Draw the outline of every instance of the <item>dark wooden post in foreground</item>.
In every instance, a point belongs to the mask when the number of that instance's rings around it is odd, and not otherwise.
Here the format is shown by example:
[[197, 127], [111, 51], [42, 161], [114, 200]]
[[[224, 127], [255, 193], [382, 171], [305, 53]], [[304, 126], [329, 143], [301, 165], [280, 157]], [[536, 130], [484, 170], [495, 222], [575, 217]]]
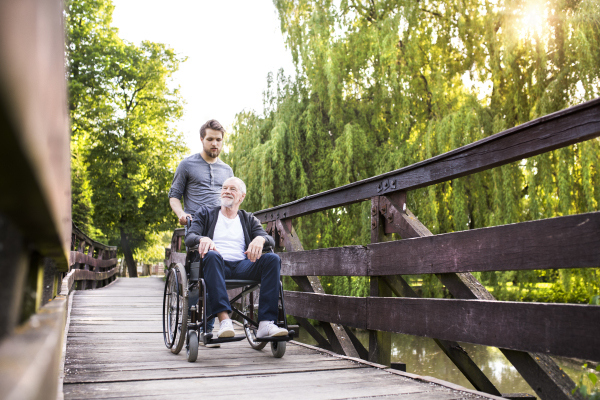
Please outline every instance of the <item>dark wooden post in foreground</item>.
[[[391, 332], [375, 331], [369, 330], [369, 361], [387, 365], [391, 365]], [[387, 241], [386, 235], [384, 231], [385, 223], [383, 216], [385, 212], [385, 204], [381, 204], [378, 196], [371, 199], [371, 243], [377, 243]], [[392, 292], [389, 286], [385, 284], [384, 277], [370, 276], [370, 297], [392, 297]], [[385, 314], [385, 310], [381, 310], [381, 314]]]
[[69, 244], [71, 237], [70, 138], [67, 104], [67, 93], [64, 55], [63, 2], [59, 0], [0, 0], [0, 317], [0, 397], [20, 399], [37, 398], [56, 398], [67, 299], [59, 297], [52, 298], [69, 263]]

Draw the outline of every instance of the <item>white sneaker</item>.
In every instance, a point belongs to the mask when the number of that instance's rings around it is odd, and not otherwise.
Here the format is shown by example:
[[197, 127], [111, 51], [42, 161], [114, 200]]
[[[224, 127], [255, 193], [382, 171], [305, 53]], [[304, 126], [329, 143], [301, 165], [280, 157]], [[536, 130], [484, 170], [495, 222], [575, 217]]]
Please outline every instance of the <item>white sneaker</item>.
[[279, 327], [272, 321], [259, 321], [259, 327], [256, 334], [256, 338], [272, 337], [283, 336], [288, 336], [288, 330]]
[[235, 336], [235, 332], [233, 328], [232, 320], [230, 319], [226, 319], [220, 322], [220, 328], [217, 334], [217, 338], [228, 338], [233, 337]]

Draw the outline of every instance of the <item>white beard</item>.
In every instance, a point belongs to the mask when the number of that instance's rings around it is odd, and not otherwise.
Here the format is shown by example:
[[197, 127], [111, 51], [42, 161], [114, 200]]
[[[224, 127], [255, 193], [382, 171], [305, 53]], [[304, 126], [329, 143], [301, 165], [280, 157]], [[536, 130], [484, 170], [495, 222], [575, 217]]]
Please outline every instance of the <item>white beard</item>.
[[232, 208], [232, 207], [234, 203], [234, 199], [224, 198], [223, 199], [221, 196], [220, 201], [221, 206], [228, 208]]

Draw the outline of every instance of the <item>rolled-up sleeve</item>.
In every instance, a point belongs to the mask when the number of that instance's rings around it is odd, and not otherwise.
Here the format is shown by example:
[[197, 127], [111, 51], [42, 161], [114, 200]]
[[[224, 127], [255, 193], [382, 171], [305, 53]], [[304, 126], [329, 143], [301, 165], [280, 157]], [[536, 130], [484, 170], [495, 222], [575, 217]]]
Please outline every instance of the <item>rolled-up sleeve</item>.
[[169, 193], [169, 198], [176, 198], [181, 200], [185, 192], [187, 181], [187, 177], [186, 168], [183, 160], [178, 166], [175, 173]]

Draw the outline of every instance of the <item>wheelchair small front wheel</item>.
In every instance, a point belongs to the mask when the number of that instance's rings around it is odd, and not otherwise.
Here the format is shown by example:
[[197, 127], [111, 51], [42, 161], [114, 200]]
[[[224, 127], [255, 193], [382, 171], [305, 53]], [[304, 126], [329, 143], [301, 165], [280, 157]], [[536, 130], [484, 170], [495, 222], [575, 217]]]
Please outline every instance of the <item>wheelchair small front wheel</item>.
[[253, 349], [257, 350], [261, 350], [266, 346], [267, 342], [264, 342], [256, 341], [256, 328], [252, 327], [249, 323], [245, 323], [244, 328], [245, 334], [250, 345]]
[[199, 341], [198, 336], [196, 331], [190, 331], [188, 334], [187, 357], [187, 361], [190, 362], [194, 362], [197, 360], [198, 352]]
[[271, 347], [272, 353], [275, 358], [282, 358], [284, 355], [286, 351], [286, 344], [285, 340], [280, 342], [271, 342]]

